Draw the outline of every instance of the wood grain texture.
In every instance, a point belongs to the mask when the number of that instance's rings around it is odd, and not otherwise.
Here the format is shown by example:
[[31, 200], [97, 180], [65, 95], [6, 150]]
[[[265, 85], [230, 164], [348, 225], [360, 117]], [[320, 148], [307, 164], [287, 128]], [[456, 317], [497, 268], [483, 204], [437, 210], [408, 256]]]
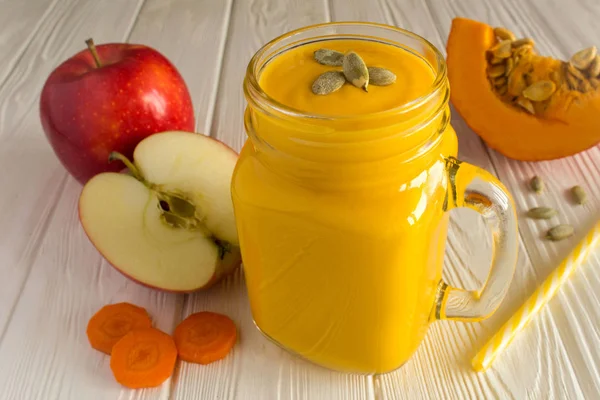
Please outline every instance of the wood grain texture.
[[132, 283], [106, 264], [88, 241], [80, 227], [77, 214], [77, 200], [81, 188], [60, 166], [45, 138], [40, 125], [37, 104], [44, 80], [57, 64], [82, 48], [87, 37], [94, 36], [97, 43], [126, 40], [144, 1], [115, 1], [109, 9], [94, 1], [57, 1], [42, 21], [0, 90], [0, 160], [2, 193], [0, 206], [12, 212], [0, 215], [1, 230], [0, 237], [0, 275], [2, 279], [0, 310], [2, 333], [0, 340], [0, 399], [108, 399], [135, 397], [146, 399], [169, 398], [169, 383], [158, 389], [134, 392], [122, 389], [112, 378], [107, 357], [91, 349], [86, 341], [85, 328], [91, 315], [104, 304], [121, 301], [130, 301], [148, 308], [157, 327], [170, 332], [180, 314], [183, 296], [166, 295]]
[[[593, 350], [600, 346], [600, 331], [596, 322], [599, 318], [597, 287], [600, 276], [598, 256], [593, 256], [584, 268], [578, 271], [541, 314], [496, 363], [494, 373], [504, 375], [517, 398], [597, 398], [600, 393], [600, 377], [598, 370], [600, 354]], [[525, 298], [554, 268], [594, 223], [599, 216], [598, 187], [597, 177], [600, 166], [600, 150], [596, 148], [561, 160], [533, 163], [510, 160], [494, 151], [490, 152], [492, 161], [499, 176], [513, 194], [520, 210], [520, 231], [530, 262], [526, 266], [528, 272], [512, 285], [519, 288], [518, 292], [512, 291], [511, 300], [517, 297]], [[507, 0], [504, 7], [488, 7], [478, 2], [442, 2], [431, 8], [440, 32], [448, 32], [452, 16], [461, 15], [485, 21], [495, 26], [505, 26], [522, 36], [534, 36], [540, 52], [565, 59], [582, 47], [600, 43], [600, 35], [594, 22], [600, 15], [600, 3], [587, 1], [579, 2], [575, 5], [554, 1], [535, 1], [525, 3]], [[577, 233], [573, 238], [555, 244], [542, 240], [546, 230], [558, 223], [570, 223], [576, 227]], [[547, 205], [558, 209], [561, 216], [552, 221], [533, 221], [522, 217], [527, 209], [539, 205]], [[575, 206], [566, 192], [575, 184], [582, 184], [591, 195], [591, 201], [585, 206]], [[527, 190], [525, 183], [535, 175], [539, 175], [546, 181], [547, 189], [542, 195], [536, 195]], [[533, 384], [527, 387], [509, 379], [518, 370], [520, 378]], [[523, 358], [538, 368], [524, 368], [518, 365]]]
[[[325, 370], [293, 357], [263, 337], [254, 325], [250, 313], [242, 272], [238, 271], [232, 278], [210, 291], [192, 295], [188, 298], [184, 312], [184, 317], [194, 312], [209, 310], [225, 313], [235, 321], [240, 330], [240, 339], [232, 354], [224, 360], [209, 366], [203, 366], [181, 363], [173, 398], [192, 399], [200, 398], [214, 399], [369, 399], [374, 397], [370, 378], [349, 376]], [[247, 64], [254, 53], [264, 44], [277, 36], [299, 27], [325, 21], [328, 17], [327, 4], [322, 0], [301, 1], [297, 0], [253, 0], [233, 2], [219, 85], [218, 94], [210, 134], [239, 151], [246, 138], [243, 126], [243, 114], [245, 103], [242, 93], [242, 84]]]
[[[260, 46], [278, 35], [301, 26], [331, 20], [358, 20], [389, 23], [424, 36], [443, 52], [452, 17], [465, 16], [507, 27], [519, 34], [535, 37], [540, 51], [563, 59], [579, 48], [600, 42], [595, 22], [600, 16], [600, 3], [593, 0], [578, 0], [572, 4], [556, 0], [515, 1], [434, 0], [225, 0], [113, 0], [104, 3], [85, 0], [0, 1], [0, 101], [0, 208], [11, 212], [0, 213], [0, 271], [0, 399], [376, 399], [488, 399], [583, 399], [600, 397], [600, 306], [600, 259], [593, 255], [554, 299], [486, 373], [474, 374], [468, 364], [474, 353], [534, 289], [596, 220], [600, 206], [600, 152], [597, 148], [563, 160], [535, 163], [514, 162], [488, 149], [454, 111], [451, 122], [460, 139], [460, 158], [495, 173], [510, 188], [521, 212], [536, 205], [549, 205], [560, 210], [559, 220], [577, 226], [577, 235], [567, 241], [549, 244], [540, 238], [551, 223], [520, 219], [521, 245], [515, 278], [505, 302], [493, 317], [481, 323], [465, 324], [445, 321], [434, 323], [414, 357], [399, 371], [375, 378], [334, 373], [290, 355], [265, 339], [252, 323], [242, 271], [212, 289], [189, 296], [166, 294], [141, 287], [123, 277], [105, 263], [81, 231], [75, 208], [81, 187], [64, 172], [43, 136], [36, 107], [43, 80], [58, 63], [83, 47], [83, 40], [92, 35], [97, 43], [128, 40], [157, 48], [176, 64], [190, 88], [197, 117], [197, 131], [216, 137], [239, 151], [245, 139], [242, 118], [245, 102], [242, 95], [242, 81], [248, 60]], [[107, 357], [90, 349], [84, 333], [88, 318], [103, 304], [126, 300], [148, 308], [158, 327], [169, 333], [181, 318], [203, 309], [229, 314], [240, 328], [240, 340], [229, 357], [206, 367], [180, 362], [173, 378], [159, 389], [137, 391], [123, 390], [112, 379]], [[490, 239], [480, 218], [470, 210], [452, 211], [444, 276], [451, 284], [473, 290], [485, 279], [490, 259]], [[586, 187], [590, 200], [586, 206], [571, 205], [566, 190], [576, 183]], [[545, 178], [548, 190], [540, 196], [527, 192], [524, 182], [536, 174]]]

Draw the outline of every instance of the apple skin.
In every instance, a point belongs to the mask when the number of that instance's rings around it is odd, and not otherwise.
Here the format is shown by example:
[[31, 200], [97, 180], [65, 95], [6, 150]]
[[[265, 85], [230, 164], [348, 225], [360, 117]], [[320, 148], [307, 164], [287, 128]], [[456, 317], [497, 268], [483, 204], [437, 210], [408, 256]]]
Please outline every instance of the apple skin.
[[44, 85], [40, 100], [40, 116], [43, 129], [54, 151], [63, 165], [72, 176], [82, 184], [100, 172], [118, 171], [123, 167], [118, 163], [109, 164], [108, 157], [111, 151], [117, 151], [131, 158], [136, 145], [144, 138], [154, 133], [171, 130], [194, 131], [195, 121], [192, 102], [187, 86], [176, 68], [159, 52], [147, 46], [121, 43], [110, 43], [96, 46], [101, 66], [97, 67], [91, 52], [85, 49], [62, 63], [49, 76]]

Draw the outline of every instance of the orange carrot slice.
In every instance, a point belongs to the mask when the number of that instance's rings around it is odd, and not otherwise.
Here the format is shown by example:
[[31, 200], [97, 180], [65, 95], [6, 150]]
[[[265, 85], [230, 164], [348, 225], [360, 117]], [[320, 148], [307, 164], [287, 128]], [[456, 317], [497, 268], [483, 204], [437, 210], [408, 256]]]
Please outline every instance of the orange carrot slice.
[[149, 328], [153, 325], [150, 317], [145, 309], [132, 304], [123, 302], [105, 306], [98, 311], [89, 321], [86, 332], [90, 343], [93, 348], [110, 355], [113, 347], [123, 336], [133, 329]]
[[177, 349], [171, 336], [155, 328], [147, 328], [130, 331], [118, 341], [113, 348], [110, 361], [110, 366], [116, 380], [124, 386], [134, 389], [155, 387], [160, 385], [172, 375], [177, 358]]
[[202, 364], [207, 364], [222, 359], [228, 354], [235, 344], [237, 337], [236, 327], [233, 321], [228, 317], [221, 314], [210, 312], [199, 312], [189, 316], [176, 327], [174, 334], [174, 338], [180, 358], [185, 361]]

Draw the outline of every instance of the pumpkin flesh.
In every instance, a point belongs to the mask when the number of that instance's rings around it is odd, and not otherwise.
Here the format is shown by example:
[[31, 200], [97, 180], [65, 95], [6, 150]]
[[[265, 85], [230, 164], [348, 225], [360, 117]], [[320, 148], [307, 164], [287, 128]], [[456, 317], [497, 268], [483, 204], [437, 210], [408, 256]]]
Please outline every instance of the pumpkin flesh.
[[497, 43], [493, 28], [486, 24], [463, 18], [455, 18], [453, 22], [447, 45], [447, 61], [452, 103], [469, 127], [474, 131], [491, 147], [510, 158], [531, 161], [560, 158], [586, 150], [600, 142], [600, 93], [598, 88], [583, 93], [577, 90], [571, 90], [566, 80], [565, 63], [549, 57], [543, 57], [533, 53], [527, 56], [527, 62], [519, 62], [514, 71], [518, 76], [526, 74], [530, 84], [540, 80], [555, 80], [557, 90], [548, 101], [535, 104], [535, 116], [512, 103], [515, 81], [509, 83], [508, 93], [501, 96], [494, 92], [488, 76], [488, 50]]

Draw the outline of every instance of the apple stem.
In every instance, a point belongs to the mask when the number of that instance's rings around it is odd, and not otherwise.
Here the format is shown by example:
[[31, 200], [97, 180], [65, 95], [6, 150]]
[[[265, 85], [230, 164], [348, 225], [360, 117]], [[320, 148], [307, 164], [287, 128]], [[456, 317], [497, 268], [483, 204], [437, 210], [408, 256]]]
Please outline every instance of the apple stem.
[[93, 40], [94, 39], [90, 38], [85, 41], [85, 42], [94, 59], [97, 68], [101, 68], [102, 66], [98, 53]]
[[126, 157], [122, 154], [114, 151], [109, 154], [109, 162], [113, 161], [118, 160], [124, 163], [134, 177], [141, 182], [144, 183], [146, 182], [136, 166]]

